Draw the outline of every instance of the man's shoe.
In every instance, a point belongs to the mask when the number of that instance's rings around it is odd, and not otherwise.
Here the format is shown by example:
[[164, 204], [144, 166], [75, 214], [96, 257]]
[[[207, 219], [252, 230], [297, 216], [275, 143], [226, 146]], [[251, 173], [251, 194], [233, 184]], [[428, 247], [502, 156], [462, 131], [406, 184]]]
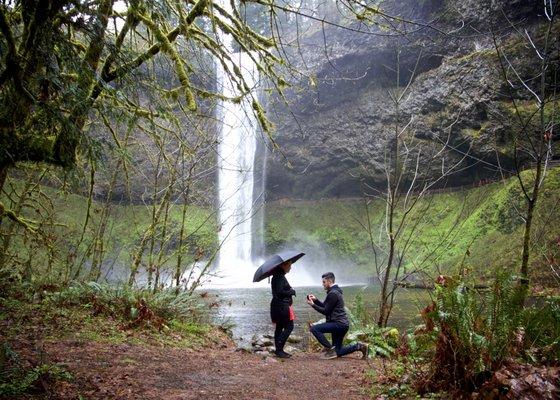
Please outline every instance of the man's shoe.
[[331, 348], [326, 351], [323, 356], [323, 359], [332, 359], [337, 358], [337, 356], [336, 352], [334, 348]]
[[362, 358], [367, 360], [369, 351], [369, 346], [366, 344], [362, 343], [358, 343], [358, 352], [359, 350], [362, 354]]

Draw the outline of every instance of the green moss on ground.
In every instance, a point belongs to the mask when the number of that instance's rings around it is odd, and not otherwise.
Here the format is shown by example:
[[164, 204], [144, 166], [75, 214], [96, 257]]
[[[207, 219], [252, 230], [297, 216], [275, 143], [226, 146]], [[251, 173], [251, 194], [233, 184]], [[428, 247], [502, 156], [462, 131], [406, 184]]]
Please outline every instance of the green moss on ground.
[[[116, 239], [118, 243], [125, 246], [124, 256], [128, 256], [150, 225], [152, 216], [152, 205], [125, 205], [111, 204], [108, 225], [111, 229], [111, 237]], [[216, 215], [206, 208], [195, 205], [189, 205], [186, 218], [185, 234], [187, 242], [204, 250], [210, 251], [217, 246], [217, 238], [215, 233], [217, 228]], [[58, 200], [59, 204], [57, 211], [56, 219], [65, 225], [75, 233], [81, 232], [85, 216], [84, 204], [85, 200], [82, 196], [67, 193], [63, 198]], [[170, 224], [173, 228], [172, 232], [178, 236], [182, 214], [182, 204], [176, 204], [171, 207], [169, 216]], [[98, 226], [99, 218], [103, 205], [94, 201], [91, 213], [93, 227]]]
[[[505, 181], [449, 193], [435, 193], [422, 198], [410, 214], [403, 230], [400, 252], [404, 241], [409, 241], [404, 256], [404, 272], [419, 269], [429, 272], [456, 273], [460, 265], [474, 271], [481, 276], [490, 276], [496, 268], [509, 268], [515, 271], [520, 263], [523, 220], [524, 198], [516, 177]], [[383, 243], [384, 203], [380, 200], [371, 201], [366, 212], [363, 199], [327, 199], [319, 201], [285, 201], [268, 203], [265, 212], [265, 241], [269, 254], [289, 244], [305, 248], [326, 244], [333, 256], [352, 261], [357, 267], [352, 273], [371, 276], [374, 270], [374, 258], [370, 238], [364, 226], [371, 226], [374, 240], [378, 245]], [[533, 233], [531, 266], [534, 282], [544, 287], [552, 285], [550, 265], [557, 266], [560, 258], [558, 208], [560, 200], [560, 167], [548, 171], [537, 208]], [[20, 259], [44, 264], [48, 251], [55, 249], [62, 262], [81, 235], [87, 202], [83, 196], [57, 193], [52, 189], [43, 187], [42, 191], [53, 200], [54, 219], [58, 223], [49, 247], [41, 243], [35, 246], [25, 245], [20, 237], [14, 236], [11, 249], [17, 248]], [[111, 205], [105, 247], [107, 258], [128, 270], [134, 253], [151, 220], [151, 206], [139, 205]], [[188, 208], [186, 227], [189, 248], [184, 263], [190, 262], [199, 250], [209, 255], [217, 246], [218, 231], [215, 211], [193, 205]], [[93, 202], [90, 221], [81, 248], [81, 253], [91, 241], [94, 227], [98, 226], [102, 204]], [[181, 205], [174, 205], [170, 212], [172, 236], [179, 233], [181, 217]], [[22, 213], [29, 220], [36, 216], [31, 208]], [[523, 172], [523, 179], [529, 183], [533, 170]], [[402, 214], [401, 208], [397, 213], [397, 222]], [[375, 249], [382, 254], [382, 248]]]

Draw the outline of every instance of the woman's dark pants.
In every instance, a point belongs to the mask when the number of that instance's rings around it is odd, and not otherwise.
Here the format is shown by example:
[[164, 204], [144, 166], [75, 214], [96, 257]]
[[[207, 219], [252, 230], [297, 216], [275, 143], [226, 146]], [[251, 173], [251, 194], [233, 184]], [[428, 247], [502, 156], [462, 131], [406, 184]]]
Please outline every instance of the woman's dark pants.
[[276, 353], [280, 353], [284, 350], [284, 346], [294, 327], [294, 321], [284, 321], [282, 322], [277, 322], [274, 335], [274, 339], [275, 343]]

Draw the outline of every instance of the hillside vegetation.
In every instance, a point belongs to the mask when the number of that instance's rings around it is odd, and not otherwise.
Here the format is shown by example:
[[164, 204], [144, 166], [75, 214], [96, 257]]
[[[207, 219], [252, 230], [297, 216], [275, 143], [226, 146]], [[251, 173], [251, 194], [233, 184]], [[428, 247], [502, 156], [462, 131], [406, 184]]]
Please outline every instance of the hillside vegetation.
[[[437, 272], [446, 273], [456, 273], [461, 265], [482, 276], [491, 276], [496, 269], [505, 268], [517, 271], [515, 267], [520, 264], [523, 221], [517, 210], [522, 210], [524, 200], [516, 177], [504, 181], [445, 193], [434, 193], [421, 198], [412, 212], [404, 228], [408, 246], [403, 258], [406, 271], [421, 270], [433, 275]], [[267, 204], [266, 215], [266, 242], [270, 251], [287, 245], [316, 246], [318, 242], [325, 242], [333, 256], [342, 257], [353, 262], [361, 273], [373, 274], [374, 257], [367, 228], [368, 213], [378, 257], [382, 261], [383, 248], [378, 244], [383, 242], [384, 204], [382, 200], [374, 199], [369, 203], [367, 213], [365, 200], [326, 199], [319, 201], [280, 201]], [[536, 222], [532, 242], [531, 275], [537, 279], [535, 283], [554, 284], [548, 279], [555, 275], [552, 268], [558, 268], [560, 228], [555, 222], [560, 198], [560, 168], [550, 169], [545, 179], [542, 196], [538, 204]], [[526, 179], [533, 171], [524, 171], [523, 175]]]
[[[492, 276], [495, 270], [505, 268], [515, 271], [520, 262], [523, 220], [515, 210], [523, 208], [523, 198], [515, 177], [505, 181], [444, 193], [434, 193], [421, 198], [406, 223], [404, 236], [408, 241], [403, 261], [406, 272], [422, 271], [431, 276], [437, 273], [458, 273], [460, 265], [474, 271], [478, 276]], [[319, 249], [338, 259], [350, 261], [355, 267], [349, 275], [374, 276], [374, 256], [367, 228], [368, 214], [379, 263], [383, 261], [383, 243], [384, 203], [377, 198], [369, 202], [367, 212], [364, 199], [327, 199], [319, 201], [277, 201], [266, 204], [265, 243], [269, 254], [288, 246]], [[59, 193], [50, 187], [39, 186], [32, 190], [27, 190], [26, 201], [20, 213], [30, 222], [37, 221], [46, 211], [34, 209], [38, 199], [47, 196], [52, 199], [48, 206], [49, 222], [42, 225], [40, 235], [12, 235], [2, 243], [10, 257], [9, 261], [18, 273], [49, 269], [51, 279], [72, 278], [66, 268], [70, 258], [76, 258], [88, 251], [87, 246], [98, 229], [104, 204], [92, 201], [89, 220], [84, 230], [88, 199], [77, 194]], [[103, 270], [108, 278], [127, 278], [123, 274], [131, 263], [142, 236], [150, 227], [153, 209], [150, 205], [132, 205], [110, 204], [103, 241]], [[538, 288], [552, 285], [556, 276], [553, 269], [558, 267], [560, 228], [555, 222], [560, 198], [560, 167], [548, 171], [541, 200], [538, 204], [536, 222], [532, 243], [531, 273]], [[183, 256], [186, 264], [198, 257], [210, 257], [218, 246], [216, 214], [207, 208], [191, 205], [188, 209], [185, 228], [187, 241]], [[180, 229], [181, 205], [177, 204], [170, 207], [169, 218], [171, 228], [166, 232], [164, 264], [172, 268], [176, 255], [176, 237]], [[24, 188], [22, 181], [10, 180], [11, 198], [4, 200], [13, 209]], [[20, 226], [8, 227], [16, 232], [24, 229]], [[83, 232], [80, 250], [75, 251]], [[32, 245], [23, 246], [23, 239]], [[424, 274], [413, 274], [417, 279]]]

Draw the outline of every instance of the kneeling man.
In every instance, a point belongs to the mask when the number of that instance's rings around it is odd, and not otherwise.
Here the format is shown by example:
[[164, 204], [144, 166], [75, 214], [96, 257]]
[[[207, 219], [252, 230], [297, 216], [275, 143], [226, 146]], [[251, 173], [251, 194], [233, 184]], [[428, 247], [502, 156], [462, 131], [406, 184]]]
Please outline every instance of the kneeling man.
[[[307, 303], [320, 313], [326, 316], [326, 323], [316, 324], [311, 326], [310, 331], [324, 348], [325, 352], [325, 358], [330, 359], [343, 356], [358, 351], [362, 352], [363, 358], [367, 358], [368, 347], [364, 344], [358, 343], [343, 347], [343, 340], [349, 328], [349, 322], [346, 314], [342, 290], [339, 286], [335, 284], [335, 277], [332, 272], [328, 272], [322, 275], [322, 284], [327, 294], [326, 298], [323, 303], [317, 299], [312, 293], [307, 296]], [[332, 339], [332, 345], [325, 336], [324, 333], [331, 333]]]

